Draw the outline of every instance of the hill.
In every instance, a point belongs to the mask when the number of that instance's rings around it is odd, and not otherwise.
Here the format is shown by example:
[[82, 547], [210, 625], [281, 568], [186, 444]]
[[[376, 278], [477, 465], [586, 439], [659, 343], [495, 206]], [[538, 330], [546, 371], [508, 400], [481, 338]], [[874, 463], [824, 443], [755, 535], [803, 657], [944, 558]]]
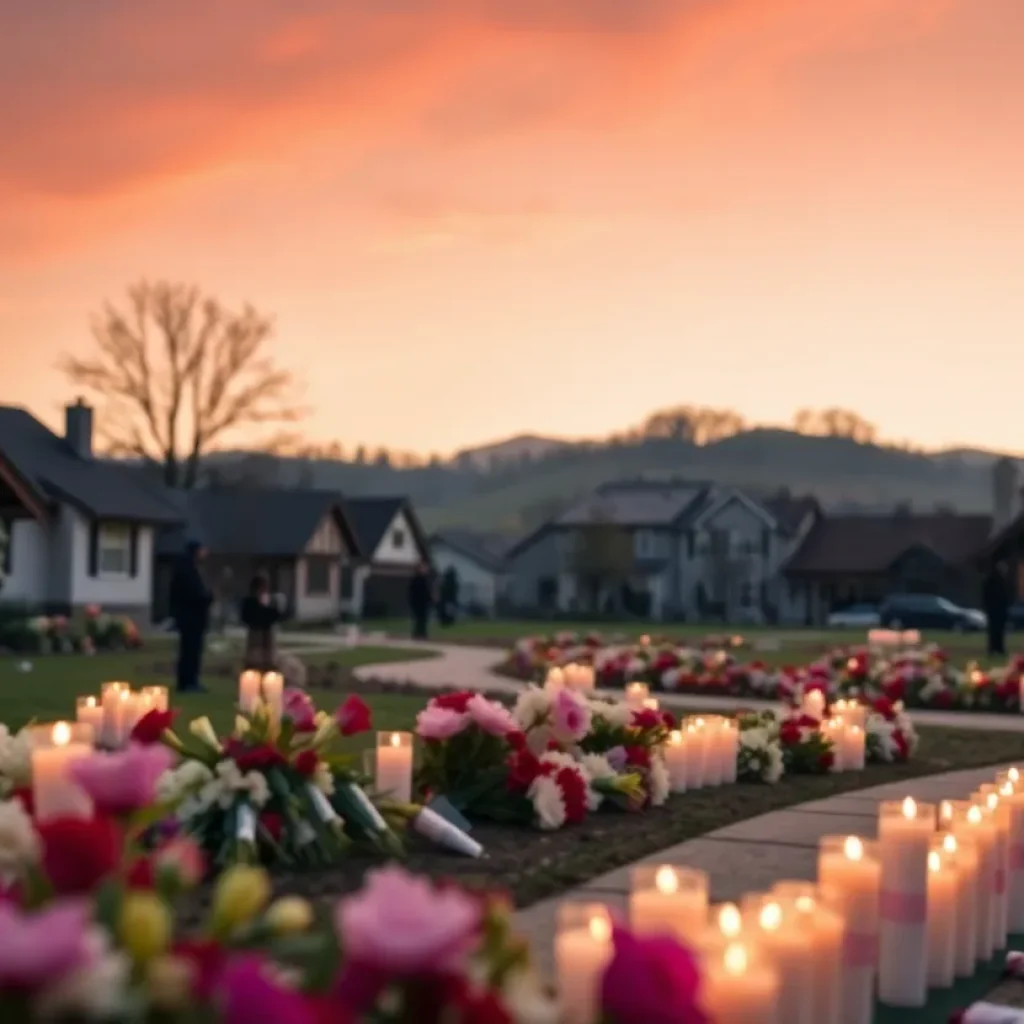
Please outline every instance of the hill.
[[532, 528], [599, 484], [619, 478], [705, 479], [759, 490], [814, 494], [827, 507], [849, 511], [875, 511], [905, 504], [922, 511], [943, 508], [965, 512], [985, 512], [991, 509], [990, 467], [999, 454], [973, 451], [921, 453], [839, 437], [810, 436], [786, 430], [758, 428], [702, 445], [683, 440], [654, 438], [572, 443], [532, 437], [465, 450], [451, 460], [410, 468], [395, 467], [380, 458], [372, 464], [320, 459], [276, 459], [270, 456], [223, 453], [212, 458], [209, 465], [222, 484], [236, 479], [241, 467], [267, 485], [324, 487], [350, 494], [404, 494], [411, 497], [429, 528], [460, 527], [516, 533]]

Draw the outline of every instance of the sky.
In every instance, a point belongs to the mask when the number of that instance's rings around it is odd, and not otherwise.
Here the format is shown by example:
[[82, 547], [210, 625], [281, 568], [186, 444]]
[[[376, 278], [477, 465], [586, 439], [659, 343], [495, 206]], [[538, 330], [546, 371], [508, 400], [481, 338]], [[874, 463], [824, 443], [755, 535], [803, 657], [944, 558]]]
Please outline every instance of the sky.
[[249, 301], [276, 318], [271, 354], [303, 382], [310, 439], [439, 452], [524, 431], [571, 436], [599, 435], [640, 421], [653, 409], [678, 403], [736, 407], [753, 421], [787, 422], [799, 406], [854, 407], [889, 437], [930, 446], [961, 443], [1024, 451], [1024, 130], [1024, 4], [1019, 0], [182, 0], [51, 0], [0, 5], [0, 402], [23, 404], [55, 424], [69, 388], [55, 366], [62, 353], [89, 354], [89, 316], [142, 276], [194, 282], [232, 307]]

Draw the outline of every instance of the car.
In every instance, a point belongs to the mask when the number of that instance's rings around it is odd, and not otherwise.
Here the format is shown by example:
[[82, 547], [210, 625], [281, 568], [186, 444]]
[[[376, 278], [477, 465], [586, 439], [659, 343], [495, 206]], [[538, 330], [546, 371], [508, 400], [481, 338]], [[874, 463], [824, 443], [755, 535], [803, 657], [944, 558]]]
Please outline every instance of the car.
[[878, 606], [870, 604], [853, 604], [844, 609], [833, 612], [828, 616], [827, 622], [828, 628], [839, 629], [869, 629], [878, 627], [881, 623]]
[[888, 629], [947, 630], [961, 632], [972, 632], [985, 629], [987, 620], [983, 613], [975, 609], [965, 609], [944, 598], [934, 595], [912, 594], [896, 594], [886, 599], [879, 610], [881, 626]]

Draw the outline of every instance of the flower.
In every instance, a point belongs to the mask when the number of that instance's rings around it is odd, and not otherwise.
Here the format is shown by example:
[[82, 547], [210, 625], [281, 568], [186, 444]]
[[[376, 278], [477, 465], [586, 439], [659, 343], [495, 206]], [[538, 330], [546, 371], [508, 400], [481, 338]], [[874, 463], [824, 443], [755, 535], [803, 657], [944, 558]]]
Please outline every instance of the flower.
[[284, 691], [283, 698], [283, 716], [291, 720], [297, 732], [311, 732], [316, 730], [316, 709], [310, 697], [304, 691], [294, 688], [289, 688]]
[[91, 797], [99, 813], [117, 815], [131, 812], [151, 804], [154, 800], [158, 780], [172, 765], [175, 755], [165, 747], [131, 744], [125, 751], [116, 753], [98, 752], [72, 762], [70, 770], [73, 778]]
[[435, 706], [463, 714], [468, 712], [470, 702], [476, 699], [479, 695], [473, 691], [466, 690], [445, 694], [441, 694], [433, 698], [429, 703]]
[[35, 913], [26, 914], [13, 904], [0, 901], [0, 990], [7, 988], [33, 989], [49, 984], [81, 964], [85, 958], [88, 909], [84, 903], [61, 901]]
[[586, 700], [570, 689], [561, 689], [556, 694], [552, 704], [553, 731], [556, 737], [564, 742], [575, 743], [582, 739], [590, 729], [592, 715]]
[[538, 826], [543, 830], [552, 831], [561, 828], [566, 822], [567, 813], [562, 789], [554, 779], [545, 775], [539, 775], [532, 781], [527, 794], [532, 803]]
[[[250, 954], [236, 958], [227, 965], [220, 981], [221, 1005], [220, 1019], [226, 1024], [314, 1024], [320, 1018], [309, 998], [298, 991], [283, 984], [270, 965], [260, 955]], [[352, 1019], [342, 1006], [333, 1005], [328, 1019], [334, 1024], [353, 1024]]]
[[355, 963], [401, 975], [429, 974], [450, 969], [468, 952], [481, 919], [481, 905], [470, 894], [454, 889], [438, 889], [427, 880], [410, 875], [398, 867], [390, 866], [370, 872], [362, 892], [341, 901], [336, 912], [336, 924], [342, 946]]
[[469, 716], [473, 722], [487, 733], [497, 736], [504, 736], [510, 732], [517, 731], [517, 723], [510, 711], [498, 702], [489, 700], [478, 694], [472, 697], [466, 706]]
[[130, 737], [132, 742], [144, 745], [151, 745], [159, 743], [165, 731], [170, 730], [178, 713], [177, 710], [162, 711], [154, 708], [146, 714], [135, 724]]
[[585, 819], [588, 805], [589, 783], [577, 766], [560, 768], [555, 777], [560, 789], [565, 809], [565, 820], [567, 824], [577, 824]]
[[417, 714], [416, 725], [416, 732], [422, 739], [440, 741], [449, 739], [465, 729], [469, 721], [468, 716], [446, 708], [435, 706], [432, 701], [428, 706]]
[[147, 965], [145, 978], [148, 997], [152, 1006], [158, 1010], [170, 1013], [182, 1010], [188, 1005], [195, 982], [196, 972], [191, 962], [184, 957], [173, 954], [166, 954], [151, 960]]
[[221, 875], [215, 888], [211, 918], [214, 934], [225, 935], [248, 923], [261, 912], [269, 900], [271, 889], [269, 876], [263, 869], [242, 865], [233, 865]]
[[185, 888], [192, 888], [202, 880], [206, 868], [204, 854], [197, 842], [187, 835], [170, 840], [153, 854], [152, 861], [157, 875], [173, 881], [175, 885]]
[[209, 718], [205, 716], [191, 721], [189, 728], [190, 733], [198, 739], [206, 746], [219, 753], [221, 750], [221, 745], [215, 731]]
[[167, 950], [172, 934], [172, 924], [168, 907], [160, 897], [149, 891], [134, 890], [126, 893], [122, 901], [118, 921], [117, 933], [121, 944], [137, 964], [145, 964]]
[[240, 772], [244, 773], [255, 772], [265, 772], [272, 768], [285, 764], [285, 759], [279, 751], [267, 742], [256, 745], [250, 745], [234, 737], [227, 741], [224, 747], [224, 752], [234, 763]]
[[293, 766], [296, 772], [308, 778], [312, 778], [315, 774], [320, 763], [320, 759], [318, 753], [313, 750], [305, 750], [297, 754], [293, 761]]
[[372, 715], [369, 707], [358, 695], [350, 695], [337, 710], [335, 716], [338, 727], [342, 736], [351, 736], [369, 731], [372, 727]]
[[114, 873], [119, 866], [122, 850], [122, 837], [116, 822], [106, 816], [98, 816], [90, 820], [72, 819], [54, 819], [36, 825], [43, 847], [42, 863], [45, 874], [56, 892], [62, 895], [89, 894], [105, 879]]
[[275, 933], [280, 935], [304, 932], [312, 925], [314, 918], [313, 910], [308, 901], [300, 897], [281, 897], [270, 906], [265, 916], [265, 921], [268, 927]]
[[613, 933], [613, 956], [601, 980], [601, 1009], [617, 1024], [708, 1024], [708, 1019], [698, 1005], [700, 975], [692, 953], [671, 938], [663, 936], [648, 938], [638, 937], [617, 927]]
[[0, 803], [0, 879], [20, 876], [26, 867], [39, 861], [41, 850], [41, 844], [30, 817], [20, 800], [16, 799]]
[[85, 932], [83, 962], [67, 974], [49, 984], [38, 994], [34, 1009], [39, 1019], [87, 1019], [108, 1020], [120, 1017], [130, 978], [130, 960], [122, 951], [113, 948], [106, 932], [97, 926]]

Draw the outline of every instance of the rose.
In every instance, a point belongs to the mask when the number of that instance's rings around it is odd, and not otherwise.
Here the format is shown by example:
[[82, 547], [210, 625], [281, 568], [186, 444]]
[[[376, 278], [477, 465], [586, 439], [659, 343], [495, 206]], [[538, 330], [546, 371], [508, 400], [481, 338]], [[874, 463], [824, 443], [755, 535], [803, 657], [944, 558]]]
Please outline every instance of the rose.
[[468, 715], [474, 723], [487, 733], [496, 736], [504, 736], [513, 731], [517, 731], [517, 724], [511, 713], [501, 704], [487, 699], [478, 694], [473, 697], [467, 704]]
[[153, 745], [160, 742], [165, 731], [170, 730], [178, 714], [177, 710], [162, 711], [154, 709], [145, 714], [135, 725], [131, 733], [131, 741], [143, 745]]
[[54, 819], [37, 825], [43, 848], [42, 861], [45, 875], [57, 893], [62, 895], [89, 894], [103, 881], [115, 872], [121, 859], [122, 837], [117, 824], [109, 817], [99, 816], [91, 820], [71, 819]]
[[225, 744], [224, 753], [235, 762], [240, 772], [244, 774], [253, 771], [264, 773], [274, 767], [280, 766], [286, 763], [283, 755], [272, 746], [266, 743], [251, 746], [236, 738], [231, 738]]
[[563, 689], [558, 691], [552, 703], [552, 726], [555, 736], [563, 742], [574, 743], [582, 739], [590, 729], [592, 715], [589, 707], [584, 700], [574, 691]]
[[315, 721], [316, 711], [314, 704], [307, 694], [295, 688], [287, 688], [283, 695], [283, 717], [291, 719], [296, 731], [301, 733], [316, 731]]
[[370, 708], [363, 700], [356, 695], [350, 695], [337, 710], [335, 716], [338, 727], [342, 736], [351, 736], [369, 731], [372, 727], [372, 717]]
[[437, 706], [432, 701], [428, 706], [417, 714], [416, 725], [416, 732], [422, 739], [438, 741], [450, 739], [465, 729], [469, 721], [468, 715]]
[[467, 713], [470, 703], [480, 695], [472, 691], [461, 691], [452, 693], [438, 695], [429, 702], [434, 706], [457, 712], [461, 714]]
[[304, 777], [311, 778], [316, 772], [319, 762], [319, 756], [317, 752], [313, 750], [305, 750], [296, 755], [293, 762], [293, 766], [296, 772]]
[[58, 902], [38, 912], [26, 914], [13, 904], [0, 901], [0, 990], [11, 988], [29, 990], [54, 984], [84, 963], [88, 955], [87, 932], [90, 910], [86, 904], [77, 902]]
[[71, 776], [92, 799], [99, 813], [113, 815], [129, 813], [152, 804], [155, 800], [157, 780], [173, 765], [175, 755], [165, 747], [152, 745], [131, 744], [125, 751], [114, 753], [98, 752], [72, 762], [70, 769]]

